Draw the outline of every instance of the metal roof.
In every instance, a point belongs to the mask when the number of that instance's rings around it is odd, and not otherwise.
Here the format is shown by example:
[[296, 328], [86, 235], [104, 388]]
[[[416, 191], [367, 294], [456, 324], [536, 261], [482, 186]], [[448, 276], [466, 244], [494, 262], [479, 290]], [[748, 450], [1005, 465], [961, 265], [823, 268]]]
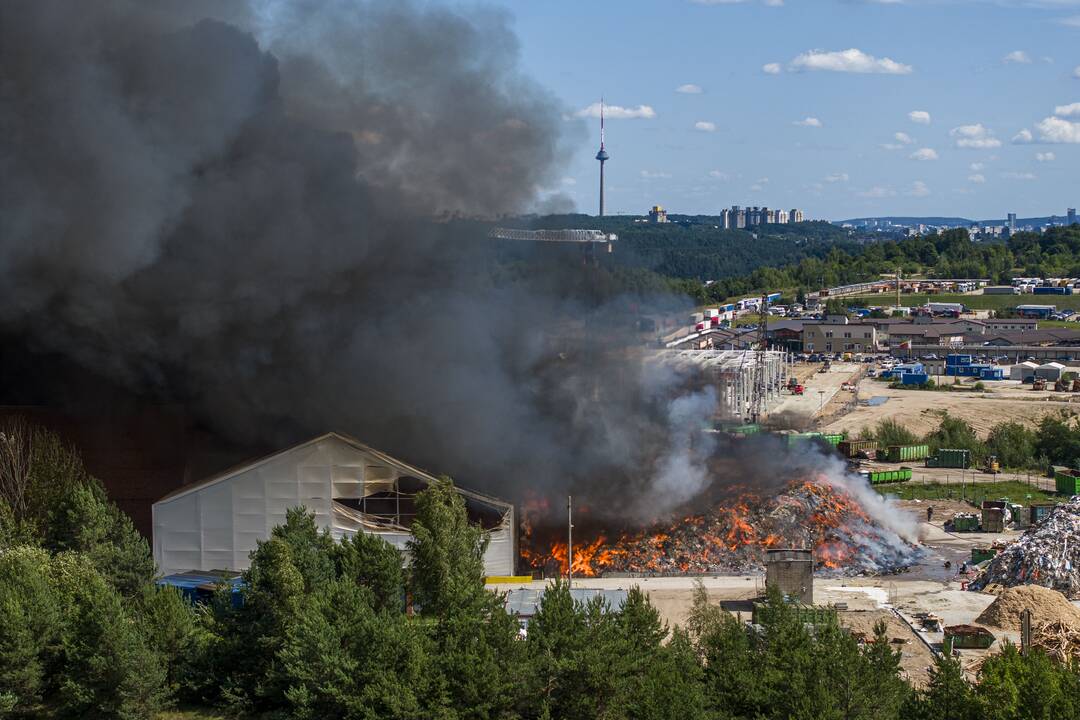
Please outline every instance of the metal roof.
[[[546, 589], [518, 588], [506, 592], [505, 605], [507, 612], [524, 617], [530, 617], [536, 614], [542, 601]], [[570, 588], [570, 595], [574, 602], [585, 604], [599, 597], [603, 598], [609, 610], [620, 611], [628, 596], [628, 591], [623, 589], [578, 588]]]

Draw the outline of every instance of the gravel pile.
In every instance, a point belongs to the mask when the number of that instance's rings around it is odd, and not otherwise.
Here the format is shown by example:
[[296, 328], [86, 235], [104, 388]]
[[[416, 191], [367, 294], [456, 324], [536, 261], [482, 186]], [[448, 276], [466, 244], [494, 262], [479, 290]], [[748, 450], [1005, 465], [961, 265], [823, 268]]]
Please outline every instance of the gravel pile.
[[981, 590], [993, 584], [1009, 587], [1024, 585], [1038, 585], [1059, 591], [1069, 599], [1080, 599], [1080, 495], [1056, 507], [1047, 518], [1027, 531], [1020, 538], [994, 557], [983, 571], [969, 586], [972, 590]]

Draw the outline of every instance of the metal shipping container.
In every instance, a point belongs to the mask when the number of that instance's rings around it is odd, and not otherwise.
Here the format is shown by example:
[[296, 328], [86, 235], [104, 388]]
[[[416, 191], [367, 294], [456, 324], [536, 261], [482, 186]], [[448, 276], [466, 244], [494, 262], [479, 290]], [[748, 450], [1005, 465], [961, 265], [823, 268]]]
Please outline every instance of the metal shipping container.
[[837, 447], [839, 452], [846, 457], [856, 457], [861, 453], [876, 450], [877, 446], [876, 441], [866, 440], [845, 440], [838, 443]]
[[914, 445], [900, 446], [895, 445], [887, 447], [886, 457], [887, 461], [897, 463], [925, 459], [929, 454], [929, 447], [926, 445]]
[[1055, 482], [1056, 492], [1060, 494], [1073, 495], [1080, 495], [1080, 471], [1068, 470], [1059, 470], [1055, 472]]
[[970, 451], [966, 449], [943, 449], [938, 450], [936, 454], [927, 458], [927, 467], [948, 468], [966, 469], [970, 467]]

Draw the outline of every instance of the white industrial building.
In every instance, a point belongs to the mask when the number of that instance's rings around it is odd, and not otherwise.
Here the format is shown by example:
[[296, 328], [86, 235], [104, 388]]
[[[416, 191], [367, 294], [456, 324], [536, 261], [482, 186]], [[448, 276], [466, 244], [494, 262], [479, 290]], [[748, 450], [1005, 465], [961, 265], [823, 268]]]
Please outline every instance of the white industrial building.
[[[168, 574], [194, 570], [243, 570], [249, 568], [249, 555], [274, 527], [284, 523], [288, 509], [303, 506], [314, 515], [316, 524], [338, 540], [360, 532], [375, 533], [405, 552], [415, 511], [414, 496], [437, 478], [341, 434], [329, 433], [176, 490], [153, 504], [153, 550], [159, 573]], [[463, 497], [471, 519], [481, 524], [491, 535], [485, 558], [486, 575], [513, 575], [516, 557], [516, 524], [513, 504], [457, 487]]]
[[1063, 364], [1056, 362], [1048, 362], [1041, 365], [1036, 369], [1035, 374], [1037, 378], [1053, 382], [1061, 379], [1066, 368]]
[[1035, 377], [1039, 364], [1029, 361], [1024, 361], [1010, 367], [1009, 374], [1011, 380], [1015, 380], [1022, 381], [1026, 379]]

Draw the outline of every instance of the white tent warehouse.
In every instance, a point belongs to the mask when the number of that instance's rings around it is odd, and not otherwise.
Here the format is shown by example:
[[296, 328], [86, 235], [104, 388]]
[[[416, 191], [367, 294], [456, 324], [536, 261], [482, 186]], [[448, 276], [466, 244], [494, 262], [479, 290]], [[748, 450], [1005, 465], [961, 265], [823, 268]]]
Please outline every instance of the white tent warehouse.
[[[361, 531], [376, 534], [404, 551], [415, 512], [415, 494], [435, 481], [435, 477], [342, 434], [331, 433], [234, 468], [216, 476], [180, 488], [153, 504], [153, 550], [159, 572], [170, 574], [192, 570], [243, 570], [249, 567], [249, 555], [260, 541], [268, 538], [273, 527], [284, 523], [287, 510], [301, 505], [314, 514], [317, 525], [328, 530], [337, 541]], [[481, 524], [491, 535], [485, 558], [485, 572], [489, 575], [513, 575], [517, 550], [515, 514], [513, 504], [458, 487], [472, 520]]]

